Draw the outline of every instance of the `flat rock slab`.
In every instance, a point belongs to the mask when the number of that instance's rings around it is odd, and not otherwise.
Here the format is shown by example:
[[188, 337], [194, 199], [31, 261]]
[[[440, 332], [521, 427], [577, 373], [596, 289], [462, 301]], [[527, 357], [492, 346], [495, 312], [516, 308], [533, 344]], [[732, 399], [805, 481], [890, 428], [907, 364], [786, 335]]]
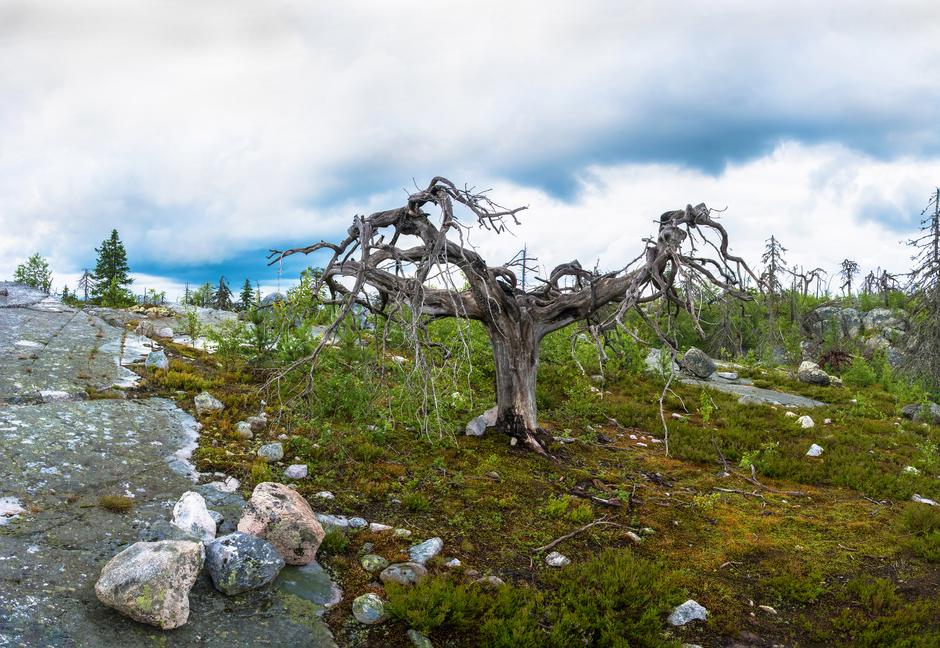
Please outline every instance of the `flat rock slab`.
[[[197, 440], [195, 420], [166, 399], [120, 400], [54, 400], [33, 403], [30, 392], [58, 390], [69, 394], [112, 384], [123, 375], [120, 359], [130, 352], [124, 332], [91, 315], [61, 306], [43, 296], [6, 284], [8, 293], [0, 307], [0, 477], [0, 648], [36, 646], [117, 648], [166, 645], [222, 647], [275, 646], [335, 646], [328, 629], [317, 614], [318, 608], [292, 593], [270, 587], [231, 598], [217, 593], [204, 572], [190, 594], [190, 621], [179, 629], [164, 631], [132, 621], [98, 602], [93, 587], [103, 566], [113, 556], [171, 518], [173, 506], [183, 492], [194, 489], [195, 471], [187, 459]], [[133, 498], [134, 507], [127, 513], [112, 513], [97, 505], [101, 495], [120, 495]]]
[[740, 396], [745, 396], [763, 403], [790, 407], [811, 408], [825, 406], [826, 403], [802, 396], [756, 387], [752, 385], [740, 383], [731, 383], [724, 380], [702, 380], [686, 377], [680, 378], [682, 383], [697, 385]]

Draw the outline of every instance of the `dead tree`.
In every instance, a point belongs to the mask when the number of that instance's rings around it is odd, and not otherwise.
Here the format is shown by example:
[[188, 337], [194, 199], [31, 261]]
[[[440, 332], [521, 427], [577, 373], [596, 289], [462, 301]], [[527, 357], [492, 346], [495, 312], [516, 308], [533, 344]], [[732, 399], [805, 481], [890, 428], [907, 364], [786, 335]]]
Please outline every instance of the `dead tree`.
[[[505, 208], [492, 201], [487, 194], [468, 187], [460, 188], [446, 178], [434, 177], [426, 188], [410, 195], [403, 206], [365, 216], [356, 215], [345, 239], [337, 243], [323, 241], [306, 247], [270, 252], [270, 264], [295, 254], [330, 253], [320, 279], [340, 309], [324, 339], [328, 339], [356, 303], [382, 315], [404, 304], [414, 318], [463, 318], [482, 322], [491, 342], [496, 370], [497, 429], [517, 438], [533, 451], [544, 453], [546, 436], [537, 425], [536, 386], [541, 340], [550, 333], [579, 321], [588, 321], [592, 331], [599, 332], [618, 325], [632, 308], [655, 327], [644, 311], [644, 306], [662, 300], [675, 308], [697, 313], [687, 286], [712, 284], [729, 295], [748, 298], [740, 289], [742, 274], [756, 278], [742, 259], [729, 253], [729, 236], [704, 204], [664, 213], [658, 220], [658, 235], [645, 240], [645, 250], [629, 264], [611, 272], [587, 271], [577, 260], [562, 264], [524, 291], [513, 268], [506, 265], [489, 265], [466, 239], [473, 225], [502, 234], [525, 207]], [[303, 362], [310, 362], [311, 373], [323, 343]]]

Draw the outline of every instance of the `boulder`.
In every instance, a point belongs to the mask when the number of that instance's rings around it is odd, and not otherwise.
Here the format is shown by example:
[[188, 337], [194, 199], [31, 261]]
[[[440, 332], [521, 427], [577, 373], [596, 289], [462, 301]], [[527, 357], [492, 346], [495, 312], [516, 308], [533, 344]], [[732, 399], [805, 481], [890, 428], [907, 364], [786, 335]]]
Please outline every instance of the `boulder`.
[[184, 531], [205, 542], [215, 538], [216, 532], [216, 523], [207, 508], [205, 500], [199, 493], [189, 491], [184, 493], [174, 506], [172, 524]]
[[834, 306], [824, 306], [816, 309], [807, 316], [808, 327], [817, 339], [824, 339], [832, 331], [840, 337], [856, 338], [861, 331], [862, 320], [858, 310], [851, 308], [841, 308]]
[[902, 412], [903, 416], [909, 419], [920, 422], [926, 422], [940, 425], [940, 405], [930, 402], [927, 407], [928, 411], [920, 404], [913, 404], [907, 405], [902, 408]]
[[274, 442], [260, 447], [257, 452], [258, 457], [269, 463], [273, 463], [279, 461], [283, 458], [284, 454], [283, 445], [279, 442]]
[[196, 396], [194, 399], [195, 408], [198, 416], [202, 416], [211, 412], [224, 410], [224, 404], [206, 391], [204, 391]]
[[695, 601], [691, 599], [676, 607], [669, 616], [667, 620], [672, 626], [683, 626], [695, 620], [706, 621], [708, 612], [707, 609]]
[[429, 560], [440, 553], [443, 548], [443, 542], [441, 538], [436, 537], [413, 546], [409, 548], [409, 555], [412, 561], [421, 565], [425, 565]]
[[196, 580], [203, 565], [204, 551], [202, 543], [182, 541], [162, 541], [153, 543], [137, 542], [112, 558], [104, 567], [95, 586], [96, 595], [100, 601], [139, 622], [167, 629], [180, 627], [187, 622], [189, 614], [189, 592]]
[[713, 360], [706, 354], [702, 351], [692, 346], [685, 354], [682, 359], [681, 364], [684, 369], [695, 376], [702, 379], [707, 379], [716, 370], [716, 366]]
[[497, 420], [498, 412], [498, 407], [493, 407], [473, 419], [466, 425], [465, 432], [466, 436], [483, 436], [487, 428], [495, 425]]
[[864, 314], [863, 319], [864, 327], [866, 331], [880, 331], [889, 328], [897, 328], [902, 326], [902, 320], [894, 316], [893, 312], [889, 309], [885, 308], [876, 308]]
[[148, 320], [141, 320], [135, 329], [135, 334], [142, 336], [149, 337], [155, 337], [155, 330], [153, 322]]
[[367, 593], [355, 598], [352, 604], [352, 609], [354, 617], [361, 623], [367, 625], [374, 625], [380, 623], [385, 620], [386, 616], [384, 602], [379, 596], [373, 593]]
[[830, 376], [815, 363], [810, 361], [803, 361], [800, 365], [798, 371], [798, 377], [800, 381], [808, 384], [812, 384], [824, 386], [828, 386], [831, 381]]
[[379, 576], [380, 580], [384, 583], [395, 583], [405, 585], [412, 585], [426, 578], [428, 573], [427, 569], [422, 565], [415, 562], [406, 562], [391, 565], [382, 570]]
[[270, 482], [264, 482], [256, 486], [240, 520], [237, 529], [242, 532], [265, 538], [276, 548], [288, 565], [305, 565], [314, 561], [318, 549], [325, 535], [323, 528], [304, 498], [295, 491], [284, 485]]
[[234, 595], [262, 587], [275, 579], [286, 563], [275, 547], [262, 538], [240, 532], [236, 532], [216, 539], [206, 544], [206, 565], [216, 589], [228, 595]]
[[169, 369], [169, 361], [164, 351], [162, 349], [157, 351], [151, 351], [147, 356], [145, 363], [145, 367], [152, 368], [165, 371]]

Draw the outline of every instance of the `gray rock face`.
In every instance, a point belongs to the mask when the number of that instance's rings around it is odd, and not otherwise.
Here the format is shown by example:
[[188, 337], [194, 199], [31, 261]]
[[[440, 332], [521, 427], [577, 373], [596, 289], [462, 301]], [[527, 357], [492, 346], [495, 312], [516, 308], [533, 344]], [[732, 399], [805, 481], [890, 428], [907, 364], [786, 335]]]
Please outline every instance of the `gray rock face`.
[[692, 346], [683, 357], [681, 363], [684, 369], [699, 378], [706, 379], [716, 370], [716, 366], [713, 360], [706, 354], [702, 351]]
[[858, 311], [852, 308], [841, 308], [833, 306], [826, 306], [815, 309], [807, 317], [808, 326], [816, 338], [822, 339], [832, 332], [839, 337], [857, 338], [861, 330], [862, 320]]
[[95, 586], [96, 595], [101, 602], [140, 622], [166, 629], [176, 628], [185, 624], [189, 616], [189, 593], [203, 565], [204, 554], [202, 544], [182, 541], [163, 541], [154, 543], [136, 543], [115, 556], [105, 566]]
[[286, 298], [283, 294], [278, 292], [274, 292], [267, 295], [261, 300], [261, 307], [270, 307], [277, 303], [286, 302]]
[[357, 621], [366, 625], [374, 625], [383, 622], [386, 617], [384, 601], [374, 593], [368, 593], [358, 597], [353, 601], [352, 608], [353, 614]]
[[676, 607], [669, 616], [667, 620], [672, 626], [682, 626], [692, 621], [697, 620], [705, 621], [707, 618], [707, 609], [695, 601], [691, 599]]
[[824, 371], [816, 363], [808, 361], [803, 361], [800, 365], [798, 371], [798, 377], [800, 381], [808, 384], [812, 384], [824, 386], [828, 386], [831, 381], [830, 376]]
[[927, 422], [940, 425], [940, 405], [933, 403], [928, 403], [929, 414], [925, 413], [921, 404], [913, 404], [907, 405], [902, 408], [902, 414], [906, 418], [920, 422]]
[[470, 421], [466, 426], [465, 433], [468, 436], [483, 436], [487, 428], [495, 425], [497, 420], [498, 412], [498, 407], [493, 407]]
[[422, 565], [415, 562], [407, 562], [390, 565], [381, 572], [379, 576], [380, 580], [384, 583], [396, 583], [404, 585], [412, 585], [426, 578], [428, 573], [426, 568]]
[[903, 325], [902, 319], [896, 317], [890, 309], [884, 308], [877, 308], [865, 313], [863, 320], [865, 331], [879, 331], [890, 328], [897, 328]]
[[443, 540], [437, 536], [426, 541], [410, 547], [409, 551], [409, 555], [412, 561], [421, 565], [425, 565], [427, 561], [439, 554], [443, 548]]
[[216, 539], [206, 545], [206, 565], [215, 587], [220, 591], [228, 595], [234, 595], [264, 586], [273, 581], [285, 565], [284, 560], [273, 546], [262, 538], [239, 532], [236, 532]]
[[207, 392], [205, 391], [195, 396], [194, 401], [195, 407], [198, 415], [203, 416], [211, 412], [224, 410], [224, 404]]
[[146, 367], [165, 371], [169, 369], [169, 361], [163, 349], [149, 353], [146, 359], [145, 364]]
[[274, 442], [260, 447], [257, 453], [258, 457], [269, 463], [273, 463], [279, 461], [283, 458], [284, 454], [283, 445], [279, 442]]

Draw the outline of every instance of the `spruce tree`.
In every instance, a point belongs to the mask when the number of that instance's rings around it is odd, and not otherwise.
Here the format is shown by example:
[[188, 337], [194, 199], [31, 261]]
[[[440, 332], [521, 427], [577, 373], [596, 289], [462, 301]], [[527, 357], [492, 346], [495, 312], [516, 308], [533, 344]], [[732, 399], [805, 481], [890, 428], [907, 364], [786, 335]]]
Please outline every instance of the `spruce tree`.
[[246, 278], [243, 285], [240, 295], [241, 308], [244, 310], [248, 310], [252, 306], [254, 293], [250, 280]]
[[226, 281], [224, 276], [220, 277], [218, 286], [215, 293], [215, 307], [220, 310], [231, 310], [232, 306], [232, 293], [230, 288]]
[[78, 281], [75, 297], [77, 297], [78, 291], [83, 291], [83, 301], [87, 303], [89, 299], [89, 294], [93, 289], [93, 281], [94, 281], [92, 273], [85, 267], [82, 277]]
[[14, 281], [24, 284], [42, 291], [48, 294], [50, 292], [52, 284], [52, 275], [48, 265], [48, 261], [37, 252], [30, 256], [26, 262], [17, 266], [14, 272]]
[[907, 243], [916, 250], [913, 258], [915, 266], [910, 274], [908, 288], [912, 302], [911, 330], [908, 337], [905, 358], [905, 367], [913, 377], [928, 382], [935, 390], [940, 389], [940, 188], [938, 188], [922, 213], [921, 234]]
[[93, 274], [94, 285], [93, 296], [100, 298], [106, 291], [113, 296], [117, 296], [117, 291], [131, 284], [132, 280], [129, 276], [129, 268], [126, 251], [116, 229], [113, 229], [109, 238], [104, 240], [100, 248], [96, 248], [98, 256]]

